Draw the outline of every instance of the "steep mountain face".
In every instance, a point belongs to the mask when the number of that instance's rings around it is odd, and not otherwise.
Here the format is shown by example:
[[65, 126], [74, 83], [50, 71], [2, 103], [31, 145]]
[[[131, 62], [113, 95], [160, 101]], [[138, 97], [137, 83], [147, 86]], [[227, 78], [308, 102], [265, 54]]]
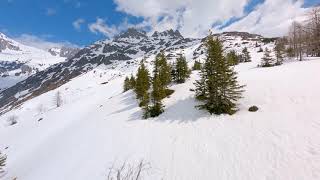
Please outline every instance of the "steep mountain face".
[[[107, 40], [99, 41], [91, 45], [80, 50], [75, 56], [64, 62], [56, 64], [45, 70], [37, 73], [9, 88], [1, 92], [0, 93], [0, 112], [15, 106], [27, 100], [56, 88], [66, 83], [73, 78], [89, 71], [100, 65], [104, 64], [106, 65], [117, 62], [134, 60], [138, 58], [147, 58], [157, 53], [162, 50], [166, 52], [168, 59], [174, 59], [187, 48], [193, 52], [192, 59], [203, 59], [205, 50], [203, 43], [205, 39], [195, 39], [185, 38], [177, 31], [170, 30], [162, 32], [155, 32], [149, 37], [145, 32], [134, 29], [128, 29], [127, 31], [117, 36], [112, 40]], [[239, 51], [243, 46], [254, 47], [257, 42], [261, 43], [261, 37], [254, 35], [248, 38], [248, 34], [244, 35], [240, 33], [235, 34], [231, 32], [227, 34], [222, 34], [216, 35], [223, 41], [226, 48], [235, 48]]]
[[81, 49], [77, 48], [66, 47], [62, 46], [64, 47], [60, 47], [50, 48], [48, 51], [49, 53], [54, 56], [63, 57], [69, 59], [76, 55], [79, 51]]
[[0, 33], [0, 92], [7, 88], [27, 78], [31, 75], [43, 70], [49, 67], [54, 64], [62, 62], [66, 60], [67, 55], [72, 55], [71, 51], [67, 48], [60, 52], [65, 52], [66, 56], [57, 55], [55, 56], [44, 50], [28, 46], [27, 46], [7, 37], [4, 34]]
[[6, 36], [0, 32], [0, 52], [2, 52], [4, 50], [8, 49], [18, 51], [20, 51], [20, 48], [17, 46], [11, 41]]

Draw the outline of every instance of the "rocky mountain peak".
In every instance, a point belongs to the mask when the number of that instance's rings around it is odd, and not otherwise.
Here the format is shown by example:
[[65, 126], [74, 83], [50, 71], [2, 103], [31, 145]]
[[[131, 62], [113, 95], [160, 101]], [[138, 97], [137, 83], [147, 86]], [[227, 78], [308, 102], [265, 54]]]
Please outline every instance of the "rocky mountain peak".
[[115, 37], [115, 40], [124, 39], [126, 38], [131, 39], [131, 38], [136, 39], [143, 39], [147, 37], [146, 32], [141, 30], [138, 30], [134, 28], [128, 28], [127, 31], [126, 31]]
[[171, 30], [167, 30], [162, 32], [155, 31], [152, 36], [153, 37], [168, 37], [177, 38], [181, 39], [179, 38], [184, 38], [178, 30], [174, 31], [173, 29], [169, 29]]

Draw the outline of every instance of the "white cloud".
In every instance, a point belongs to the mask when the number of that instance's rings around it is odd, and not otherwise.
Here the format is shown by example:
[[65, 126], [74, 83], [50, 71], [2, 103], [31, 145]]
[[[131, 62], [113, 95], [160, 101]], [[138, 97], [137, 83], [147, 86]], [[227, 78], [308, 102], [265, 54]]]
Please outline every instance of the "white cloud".
[[303, 0], [267, 0], [262, 4], [257, 7], [257, 8], [242, 19], [223, 29], [225, 31], [235, 30], [240, 31], [244, 31], [261, 34], [269, 37], [276, 36], [280, 36], [285, 35], [288, 31], [289, 26], [291, 25], [294, 20], [299, 20], [297, 21], [303, 20], [306, 13], [307, 9], [302, 7], [304, 2]]
[[69, 47], [80, 47], [76, 45], [66, 41], [62, 42], [51, 42], [47, 40], [46, 41], [46, 37], [50, 37], [50, 35], [45, 35], [41, 37], [36, 36], [31, 34], [23, 34], [18, 37], [12, 38], [16, 41], [29, 46], [35, 47], [40, 49], [47, 50], [54, 47], [60, 47], [64, 46]]
[[85, 20], [81, 18], [80, 18], [76, 20], [72, 23], [72, 24], [75, 29], [79, 31], [81, 30], [81, 26], [84, 22], [85, 24]]
[[56, 10], [52, 8], [47, 8], [46, 10], [46, 14], [47, 16], [51, 16], [56, 14]]
[[100, 18], [97, 18], [95, 23], [92, 23], [88, 25], [89, 29], [91, 32], [96, 34], [101, 33], [107, 37], [110, 38], [114, 36], [119, 33], [119, 28], [113, 25], [111, 26], [107, 25], [104, 19]]
[[[240, 20], [225, 28], [222, 30], [226, 30], [248, 31], [254, 33], [260, 33], [267, 36], [282, 35], [286, 32], [293, 19], [300, 17], [306, 11], [303, 7], [304, 0], [266, 0], [257, 6], [256, 9], [248, 14], [245, 13], [245, 8], [251, 0], [183, 0], [114, 0], [117, 6], [117, 10], [132, 16], [143, 18], [143, 22], [137, 26], [151, 28], [151, 31], [159, 31], [166, 30], [170, 28], [180, 30], [183, 35], [189, 37], [200, 37], [207, 33], [215, 24], [222, 24], [222, 25], [232, 18], [240, 18]], [[212, 28], [214, 32], [220, 30]], [[112, 26], [111, 29], [118, 29]]]
[[162, 31], [170, 28], [175, 29], [179, 29], [184, 36], [198, 37], [208, 32], [209, 29], [217, 22], [223, 22], [233, 17], [242, 17], [244, 14], [244, 8], [249, 0], [239, 0], [236, 2], [233, 0], [183, 0], [185, 1], [177, 0], [113, 0], [117, 5], [117, 10], [133, 16], [144, 18], [144, 23], [150, 26], [153, 31]]
[[105, 21], [104, 19], [98, 17], [96, 20], [96, 22], [89, 24], [88, 27], [91, 32], [96, 34], [100, 33], [107, 37], [107, 38], [111, 38], [118, 34], [122, 31], [126, 30], [131, 27], [134, 27], [138, 29], [143, 29], [149, 26], [149, 24], [145, 21], [142, 22], [137, 24], [133, 24], [129, 23], [127, 18], [123, 18], [125, 19], [118, 25], [117, 26], [113, 25], [108, 25]]

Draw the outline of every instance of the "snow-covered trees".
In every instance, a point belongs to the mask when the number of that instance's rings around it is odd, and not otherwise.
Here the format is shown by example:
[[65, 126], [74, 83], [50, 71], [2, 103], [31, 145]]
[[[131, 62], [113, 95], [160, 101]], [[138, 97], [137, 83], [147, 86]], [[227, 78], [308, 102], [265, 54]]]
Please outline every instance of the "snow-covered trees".
[[237, 111], [236, 104], [237, 100], [240, 98], [243, 91], [243, 86], [239, 85], [237, 81], [236, 72], [234, 72], [232, 66], [228, 62], [223, 55], [223, 50], [222, 43], [218, 39], [214, 39], [212, 35], [210, 35], [206, 43], [207, 50], [207, 54], [203, 68], [201, 72], [201, 79], [195, 82], [196, 87], [195, 92], [196, 98], [204, 103], [204, 104], [197, 106], [201, 109], [205, 109], [212, 114], [232, 114]]
[[283, 41], [284, 40], [280, 39], [276, 41], [275, 48], [274, 48], [276, 59], [276, 65], [281, 65], [283, 62], [285, 50], [285, 46]]
[[259, 66], [264, 67], [270, 67], [275, 65], [275, 64], [274, 60], [270, 54], [271, 53], [269, 49], [267, 48], [265, 48], [264, 55], [261, 60], [261, 65]]
[[240, 57], [240, 62], [251, 62], [251, 57], [249, 52], [246, 46], [242, 51], [241, 58]]
[[6, 155], [3, 155], [0, 151], [0, 176], [4, 171], [4, 169], [3, 169], [6, 164], [6, 159], [7, 159]]
[[187, 78], [189, 78], [190, 74], [190, 70], [189, 70], [187, 62], [185, 57], [181, 55], [177, 58], [176, 63], [174, 67], [174, 78], [175, 82], [180, 83], [184, 83]]

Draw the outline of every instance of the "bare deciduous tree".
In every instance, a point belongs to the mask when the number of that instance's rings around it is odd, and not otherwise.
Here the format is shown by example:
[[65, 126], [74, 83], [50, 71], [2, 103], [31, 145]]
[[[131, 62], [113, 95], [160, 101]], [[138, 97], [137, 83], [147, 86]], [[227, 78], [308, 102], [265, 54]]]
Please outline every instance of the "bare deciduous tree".
[[290, 28], [288, 37], [289, 49], [292, 50], [297, 59], [302, 60], [303, 60], [303, 56], [304, 54], [308, 56], [320, 56], [320, 7], [315, 7], [307, 14], [309, 18], [305, 21], [300, 23], [294, 22], [293, 23]]
[[6, 164], [4, 163], [6, 163], [6, 159], [7, 159], [6, 155], [3, 155], [0, 151], [0, 176], [1, 178], [1, 174], [4, 173], [4, 169], [3, 169]]
[[126, 162], [125, 162], [118, 168], [116, 168], [113, 164], [108, 170], [107, 180], [139, 180], [143, 179], [143, 176], [145, 172], [151, 168], [149, 163], [145, 163], [142, 159], [137, 165], [133, 165]]
[[43, 104], [40, 104], [37, 106], [37, 110], [39, 114], [41, 114], [45, 112], [46, 110], [45, 106]]
[[11, 126], [18, 123], [17, 122], [18, 117], [16, 115], [12, 115], [8, 117], [7, 121], [9, 126]]
[[54, 98], [54, 102], [56, 106], [56, 107], [60, 107], [61, 106], [63, 102], [61, 92], [59, 91], [58, 90]]

